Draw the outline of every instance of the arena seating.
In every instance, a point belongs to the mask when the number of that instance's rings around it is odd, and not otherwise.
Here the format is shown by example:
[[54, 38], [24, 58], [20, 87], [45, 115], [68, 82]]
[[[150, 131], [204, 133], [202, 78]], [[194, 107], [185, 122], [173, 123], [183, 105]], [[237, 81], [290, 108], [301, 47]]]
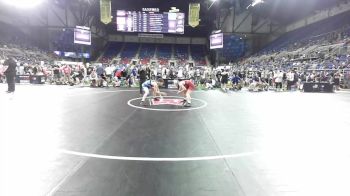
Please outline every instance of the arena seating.
[[154, 44], [142, 44], [141, 47], [139, 54], [140, 63], [143, 64], [147, 64], [149, 63], [151, 58], [153, 58], [153, 57], [155, 53], [156, 45]]
[[192, 45], [190, 46], [191, 50], [191, 54], [192, 58], [195, 62], [196, 65], [199, 66], [205, 66], [206, 64], [205, 58], [206, 54], [205, 50], [205, 46], [201, 45]]
[[110, 42], [107, 47], [103, 55], [100, 59], [100, 62], [103, 63], [109, 63], [112, 59], [118, 55], [122, 47], [123, 43], [119, 42]]
[[[316, 28], [316, 26], [308, 26], [287, 34], [278, 39], [261, 52], [249, 57], [239, 63], [250, 69], [275, 69], [276, 65], [284, 70], [288, 70], [294, 68], [305, 70], [336, 69], [350, 69], [350, 57], [346, 51], [348, 43], [350, 42], [350, 32], [349, 21], [343, 20], [342, 25], [337, 24], [337, 22], [330, 24], [327, 22], [335, 20], [332, 18], [321, 22], [317, 25], [325, 24], [320, 28]], [[305, 39], [295, 40], [293, 39], [300, 38], [303, 36], [307, 36], [310, 29], [310, 34], [317, 36], [307, 37]], [[345, 17], [345, 15], [340, 16], [336, 16], [335, 19], [339, 17]], [[279, 46], [271, 50], [272, 46]]]
[[134, 58], [138, 50], [139, 46], [139, 44], [137, 43], [125, 43], [124, 48], [125, 49], [121, 52], [120, 56], [122, 60], [121, 61], [122, 64], [129, 64], [132, 58]]
[[309, 43], [309, 41], [313, 41], [322, 40], [326, 34], [329, 36], [329, 33], [339, 28], [343, 28], [346, 23], [349, 23], [347, 18], [350, 18], [350, 11], [321, 21], [307, 26], [290, 32], [280, 37], [271, 43], [260, 52], [263, 53], [269, 53], [267, 52], [286, 50], [291, 44], [300, 43]]
[[[53, 32], [53, 35], [51, 35], [54, 39], [52, 43], [54, 50], [66, 52], [81, 52], [81, 47], [78, 45], [74, 44], [74, 33], [73, 29], [66, 29], [63, 31], [59, 31]], [[89, 46], [84, 47], [88, 50], [89, 50]]]
[[231, 61], [241, 57], [245, 54], [246, 49], [246, 45], [244, 41], [241, 37], [233, 35], [225, 35], [223, 41], [224, 39], [224, 47], [222, 50], [223, 54], [222, 54], [226, 59], [227, 61]]
[[[192, 50], [192, 57], [196, 64], [200, 66], [206, 66], [206, 61], [205, 56], [207, 55], [205, 45], [194, 45], [180, 44], [174, 45], [174, 55], [171, 44], [161, 44], [141, 43], [143, 44], [135, 43], [128, 43], [112, 42], [108, 44], [105, 52], [102, 54], [104, 55], [99, 58], [99, 62], [104, 63], [108, 63], [115, 57], [120, 53], [120, 57], [121, 59], [120, 64], [129, 64], [132, 58], [138, 57], [141, 64], [148, 64], [152, 58], [156, 59], [160, 65], [168, 65], [170, 59], [176, 60], [178, 65], [184, 65], [188, 62], [190, 55], [188, 50], [189, 46]], [[139, 47], [140, 49], [138, 55], [137, 54]], [[122, 49], [124, 44], [124, 48], [121, 52], [121, 47]]]
[[167, 65], [172, 55], [172, 45], [170, 44], [160, 44], [156, 47], [158, 48], [157, 52], [157, 56], [159, 64], [162, 65]]
[[185, 65], [187, 62], [189, 58], [188, 51], [188, 45], [181, 45], [183, 44], [179, 45], [181, 44], [173, 46], [175, 47], [175, 55], [174, 55], [178, 65]]

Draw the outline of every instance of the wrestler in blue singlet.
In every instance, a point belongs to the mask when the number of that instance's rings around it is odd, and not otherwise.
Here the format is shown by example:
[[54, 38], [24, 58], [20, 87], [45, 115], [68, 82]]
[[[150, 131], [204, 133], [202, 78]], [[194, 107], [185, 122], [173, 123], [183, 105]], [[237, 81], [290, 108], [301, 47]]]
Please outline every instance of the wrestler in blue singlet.
[[151, 84], [151, 80], [149, 80], [145, 81], [142, 85], [142, 87], [148, 88], [149, 89], [153, 87], [152, 82]]

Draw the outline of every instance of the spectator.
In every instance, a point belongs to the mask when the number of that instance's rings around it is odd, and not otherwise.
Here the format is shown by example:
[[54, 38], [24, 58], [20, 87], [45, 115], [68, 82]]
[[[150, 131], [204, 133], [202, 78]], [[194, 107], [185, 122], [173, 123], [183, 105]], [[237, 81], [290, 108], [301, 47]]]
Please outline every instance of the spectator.
[[9, 93], [13, 93], [15, 90], [15, 82], [16, 72], [17, 62], [11, 57], [4, 62], [5, 63], [3, 64], [8, 66], [5, 72], [4, 73], [6, 77], [6, 79], [8, 86], [8, 90], [5, 92]]

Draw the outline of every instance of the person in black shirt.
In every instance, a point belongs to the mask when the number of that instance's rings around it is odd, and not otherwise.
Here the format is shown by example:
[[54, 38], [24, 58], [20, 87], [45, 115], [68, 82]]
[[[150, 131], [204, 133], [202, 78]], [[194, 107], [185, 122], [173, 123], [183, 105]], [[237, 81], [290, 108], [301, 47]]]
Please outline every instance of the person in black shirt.
[[3, 73], [5, 74], [8, 85], [8, 89], [7, 93], [13, 93], [15, 90], [15, 84], [16, 68], [17, 64], [15, 60], [12, 58], [8, 58], [4, 63], [4, 65], [7, 65], [8, 67], [6, 71]]
[[141, 66], [138, 72], [139, 76], [139, 80], [140, 94], [143, 94], [142, 85], [146, 80], [147, 78], [148, 73], [147, 72], [147, 68], [145, 66]]
[[54, 65], [53, 68], [53, 82], [58, 83], [60, 79], [60, 70], [58, 69], [60, 69], [58, 65]]
[[222, 90], [226, 92], [228, 91], [227, 87], [228, 79], [228, 70], [222, 70], [221, 75], [221, 86]]

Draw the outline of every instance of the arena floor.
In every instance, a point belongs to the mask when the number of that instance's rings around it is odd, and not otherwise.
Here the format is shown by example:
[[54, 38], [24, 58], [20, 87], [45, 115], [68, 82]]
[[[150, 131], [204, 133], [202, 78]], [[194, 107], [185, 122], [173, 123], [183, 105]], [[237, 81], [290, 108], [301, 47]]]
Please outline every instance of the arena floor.
[[[292, 92], [278, 93], [273, 92], [251, 93], [246, 91], [225, 93], [218, 90], [193, 92], [193, 106], [184, 112], [182, 106], [171, 105], [149, 106], [138, 108], [140, 93], [135, 89], [97, 89], [61, 86], [36, 86], [24, 85], [16, 86], [16, 94], [6, 94], [6, 85], [0, 84], [1, 184], [0, 195], [9, 196], [39, 196], [44, 195], [67, 196], [211, 196], [327, 196], [331, 195], [342, 196], [350, 195], [349, 183], [350, 169], [350, 92], [340, 92], [328, 94]], [[168, 91], [168, 96], [176, 96], [174, 91]]]

